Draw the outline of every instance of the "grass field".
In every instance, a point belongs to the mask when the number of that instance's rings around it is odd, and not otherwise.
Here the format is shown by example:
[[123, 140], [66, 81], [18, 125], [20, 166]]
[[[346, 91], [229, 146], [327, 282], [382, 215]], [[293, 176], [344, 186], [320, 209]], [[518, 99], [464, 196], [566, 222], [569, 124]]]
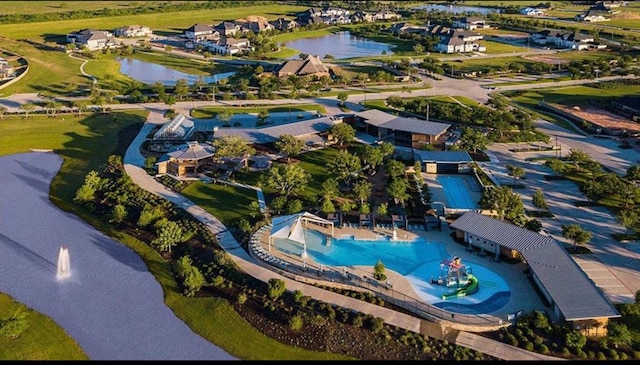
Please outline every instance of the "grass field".
[[8, 295], [0, 293], [0, 320], [6, 320], [19, 311], [25, 314], [24, 320], [27, 324], [25, 331], [16, 339], [11, 339], [5, 336], [0, 336], [0, 360], [27, 360], [31, 361], [38, 360], [89, 360], [88, 356], [70, 336], [48, 316], [43, 315], [32, 309], [16, 301]]
[[173, 32], [177, 30], [181, 31], [197, 23], [201, 23], [213, 25], [225, 20], [231, 20], [245, 17], [249, 15], [263, 16], [270, 20], [274, 20], [284, 14], [292, 18], [297, 13], [305, 10], [309, 7], [284, 4], [274, 5], [246, 6], [242, 7], [174, 12], [169, 14], [164, 13], [131, 15], [114, 17], [104, 17], [88, 19], [66, 20], [32, 23], [27, 27], [22, 24], [6, 24], [0, 25], [0, 34], [5, 37], [13, 39], [29, 39], [41, 42], [47, 41], [51, 42], [58, 41], [69, 33], [87, 28], [104, 29], [114, 29], [121, 26], [133, 24], [145, 25], [156, 31], [166, 31]]
[[263, 109], [270, 113], [281, 112], [290, 112], [295, 113], [299, 111], [316, 111], [322, 114], [326, 114], [326, 109], [317, 104], [291, 104], [289, 105], [282, 105], [271, 107], [267, 106], [261, 107], [228, 107], [224, 106], [216, 107], [208, 107], [192, 109], [190, 117], [202, 119], [215, 118], [217, 114], [225, 110], [233, 114], [256, 113], [260, 113]]
[[[150, 5], [157, 5], [158, 1], [139, 0], [135, 1], [113, 1], [91, 0], [84, 0], [80, 1], [76, 0], [66, 1], [41, 1], [37, 0], [31, 1], [3, 1], [0, 2], [0, 14], [33, 14], [56, 13], [67, 12], [80, 9], [90, 11], [108, 9], [135, 8], [139, 6]], [[206, 3], [206, 1], [198, 0], [172, 0], [171, 4], [188, 3]]]

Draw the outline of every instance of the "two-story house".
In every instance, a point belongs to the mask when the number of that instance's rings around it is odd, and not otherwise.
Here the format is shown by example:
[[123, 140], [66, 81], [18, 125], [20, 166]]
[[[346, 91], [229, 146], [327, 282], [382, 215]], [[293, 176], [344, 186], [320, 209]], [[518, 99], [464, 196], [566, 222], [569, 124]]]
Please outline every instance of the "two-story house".
[[113, 34], [117, 37], [128, 37], [126, 38], [135, 37], [144, 37], [152, 35], [152, 31], [148, 26], [134, 25], [127, 25], [114, 29]]
[[466, 30], [470, 30], [490, 28], [484, 19], [477, 17], [460, 17], [462, 18], [455, 19], [451, 25], [455, 28], [461, 28]]
[[86, 29], [73, 33], [67, 34], [66, 38], [68, 43], [74, 43], [79, 48], [83, 48], [85, 47], [91, 51], [109, 48], [113, 48], [117, 47], [117, 43], [112, 33], [107, 31], [92, 29]]

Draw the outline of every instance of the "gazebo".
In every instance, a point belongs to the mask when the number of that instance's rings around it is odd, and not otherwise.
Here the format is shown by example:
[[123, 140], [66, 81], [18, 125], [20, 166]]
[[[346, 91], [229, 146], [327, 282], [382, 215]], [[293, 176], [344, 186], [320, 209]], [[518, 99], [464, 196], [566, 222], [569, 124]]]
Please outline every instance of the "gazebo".
[[331, 235], [334, 236], [334, 224], [333, 222], [307, 212], [303, 212], [295, 214], [275, 217], [272, 220], [272, 228], [269, 237], [269, 251], [274, 238], [285, 238], [302, 244], [304, 248], [304, 252], [306, 252], [306, 243], [303, 228], [309, 222], [325, 226], [331, 225]]

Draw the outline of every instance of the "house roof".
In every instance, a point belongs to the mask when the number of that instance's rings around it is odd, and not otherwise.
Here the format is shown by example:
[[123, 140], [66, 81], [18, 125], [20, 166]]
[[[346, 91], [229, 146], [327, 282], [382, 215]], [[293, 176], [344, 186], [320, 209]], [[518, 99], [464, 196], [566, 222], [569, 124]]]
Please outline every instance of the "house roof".
[[306, 136], [323, 132], [330, 129], [337, 121], [328, 117], [322, 117], [320, 118], [312, 119], [298, 122], [279, 125], [262, 128], [219, 128], [214, 133], [214, 138], [221, 138], [227, 136], [234, 135], [239, 136], [246, 140], [250, 143], [261, 144], [272, 142], [279, 140], [282, 135], [287, 134], [296, 137]]
[[475, 212], [468, 211], [449, 226], [496, 243], [502, 246], [519, 252], [532, 270], [540, 285], [545, 288], [566, 320], [571, 321], [594, 318], [610, 318], [621, 317], [617, 310], [580, 268], [556, 240], [551, 237]]
[[420, 160], [422, 162], [444, 162], [467, 163], [474, 161], [466, 151], [436, 151], [418, 150], [414, 150], [414, 156], [416, 160]]
[[389, 114], [379, 110], [372, 109], [355, 114], [366, 121], [366, 123], [375, 126], [388, 129], [426, 135], [439, 135], [446, 131], [450, 126], [450, 124], [425, 121], [420, 119], [412, 118], [400, 117]]
[[215, 149], [212, 145], [200, 144], [196, 141], [191, 141], [186, 144], [177, 147], [172, 151], [166, 154], [172, 158], [180, 161], [189, 160], [200, 160], [209, 157], [213, 156], [215, 153]]
[[308, 55], [304, 60], [290, 60], [283, 63], [278, 70], [278, 74], [286, 75], [287, 74], [295, 74], [299, 76], [305, 76], [312, 75], [329, 72], [325, 65], [322, 63], [318, 57], [312, 55]]

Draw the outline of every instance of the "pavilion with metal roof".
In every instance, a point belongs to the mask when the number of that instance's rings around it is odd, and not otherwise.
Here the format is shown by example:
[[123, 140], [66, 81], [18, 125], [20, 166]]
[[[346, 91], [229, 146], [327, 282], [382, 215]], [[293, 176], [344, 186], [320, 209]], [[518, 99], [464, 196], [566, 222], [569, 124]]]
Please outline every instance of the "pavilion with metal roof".
[[588, 331], [592, 329], [604, 329], [609, 319], [621, 316], [615, 307], [556, 240], [550, 237], [474, 211], [468, 211], [449, 226], [456, 229], [457, 236], [470, 246], [493, 252], [496, 258], [501, 254], [513, 257], [520, 255], [530, 269], [533, 281], [553, 308], [553, 313], [556, 319], [573, 323], [574, 327]]

